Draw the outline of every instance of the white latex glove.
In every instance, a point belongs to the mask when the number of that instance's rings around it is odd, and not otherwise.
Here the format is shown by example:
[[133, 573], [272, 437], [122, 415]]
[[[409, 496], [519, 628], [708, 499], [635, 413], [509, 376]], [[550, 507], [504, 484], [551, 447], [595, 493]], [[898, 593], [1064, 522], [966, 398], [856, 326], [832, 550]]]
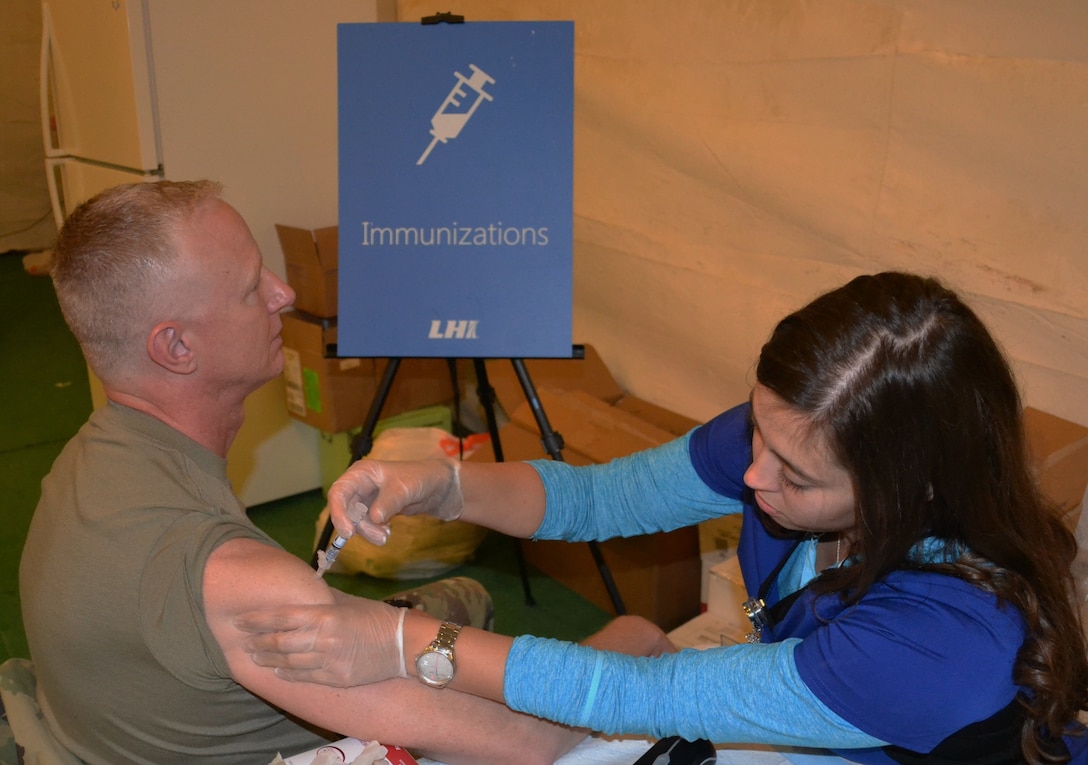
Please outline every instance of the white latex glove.
[[285, 606], [244, 613], [234, 620], [237, 629], [253, 634], [245, 639], [243, 646], [257, 665], [274, 668], [278, 676], [288, 681], [318, 683], [339, 687], [355, 686], [397, 677], [406, 677], [403, 652], [403, 623], [405, 610], [379, 601], [345, 596], [332, 605]]
[[328, 495], [330, 517], [338, 534], [346, 539], [358, 532], [374, 544], [383, 545], [389, 537], [389, 520], [397, 514], [407, 515], [426, 514], [446, 521], [458, 519], [463, 511], [463, 498], [460, 483], [460, 461], [453, 459], [414, 461], [388, 461], [364, 459], [356, 462], [329, 488]]
[[364, 747], [363, 751], [353, 760], [351, 765], [376, 765], [389, 762], [385, 758], [388, 753], [388, 749], [380, 744], [376, 741], [368, 741]]

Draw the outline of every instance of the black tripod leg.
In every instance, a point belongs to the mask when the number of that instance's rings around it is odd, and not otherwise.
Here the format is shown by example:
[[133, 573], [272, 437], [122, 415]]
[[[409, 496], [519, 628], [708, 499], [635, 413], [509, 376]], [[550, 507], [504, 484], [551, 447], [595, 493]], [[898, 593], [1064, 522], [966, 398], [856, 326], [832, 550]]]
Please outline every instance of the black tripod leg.
[[473, 359], [477, 380], [477, 396], [484, 409], [493, 452], [496, 462], [503, 462], [504, 458], [494, 406], [495, 400], [494, 391], [490, 384], [484, 359]]
[[[494, 406], [495, 402], [495, 396], [488, 377], [484, 360], [477, 358], [474, 362], [478, 385], [477, 390], [478, 399], [484, 408], [494, 456], [496, 462], [503, 462], [504, 458]], [[535, 600], [532, 594], [528, 570], [520, 540], [514, 540], [518, 567], [522, 582], [526, 605], [535, 606]]]
[[[561, 435], [553, 430], [547, 418], [528, 371], [522, 359], [511, 359], [516, 374], [524, 392], [540, 431], [544, 447], [553, 460], [563, 461], [562, 450], [564, 443]], [[589, 548], [617, 615], [625, 615], [626, 609], [610, 570], [596, 541], [588, 541]]]
[[540, 401], [528, 371], [522, 359], [510, 359], [538, 426], [545, 450], [553, 460], [563, 461], [562, 451], [564, 443], [561, 435], [553, 430]]
[[[401, 358], [390, 358], [384, 372], [374, 399], [372, 401], [360, 432], [351, 441], [351, 457], [349, 465], [366, 456], [373, 448], [373, 434], [380, 416], [381, 411], [387, 399], [400, 364]], [[318, 552], [327, 548], [334, 532], [334, 527], [330, 518], [326, 520], [311, 561], [311, 566], [316, 569], [318, 565]]]
[[361, 429], [359, 433], [352, 439], [350, 465], [369, 454], [373, 446], [373, 434], [388, 396], [401, 362], [401, 358], [390, 358]]
[[447, 365], [450, 378], [453, 398], [452, 408], [452, 415], [453, 433], [457, 436], [459, 443], [459, 458], [463, 460], [464, 452], [464, 432], [461, 420], [461, 394], [457, 366], [457, 359], [452, 357], [447, 360]]

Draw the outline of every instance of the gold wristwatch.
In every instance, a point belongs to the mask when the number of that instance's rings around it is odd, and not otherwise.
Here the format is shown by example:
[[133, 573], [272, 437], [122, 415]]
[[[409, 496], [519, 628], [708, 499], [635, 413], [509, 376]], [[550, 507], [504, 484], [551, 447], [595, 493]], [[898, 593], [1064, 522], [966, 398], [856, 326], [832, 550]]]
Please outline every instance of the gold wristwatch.
[[420, 681], [432, 687], [439, 688], [445, 687], [454, 677], [456, 668], [453, 646], [462, 628], [459, 624], [447, 621], [442, 623], [436, 637], [415, 659], [415, 664], [418, 677]]

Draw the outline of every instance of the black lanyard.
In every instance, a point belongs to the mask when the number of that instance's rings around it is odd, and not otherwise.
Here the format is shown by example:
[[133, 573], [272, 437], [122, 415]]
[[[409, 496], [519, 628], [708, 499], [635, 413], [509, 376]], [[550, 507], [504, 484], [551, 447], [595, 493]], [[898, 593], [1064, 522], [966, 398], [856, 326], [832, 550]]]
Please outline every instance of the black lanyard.
[[784, 616], [806, 587], [803, 587], [781, 599], [771, 607], [766, 606], [765, 599], [785, 566], [803, 541], [812, 537], [804, 537], [797, 540], [774, 569], [761, 583], [756, 598], [750, 598], [741, 605], [753, 626], [753, 630], [746, 635], [747, 643], [760, 643], [764, 630], [773, 628]]

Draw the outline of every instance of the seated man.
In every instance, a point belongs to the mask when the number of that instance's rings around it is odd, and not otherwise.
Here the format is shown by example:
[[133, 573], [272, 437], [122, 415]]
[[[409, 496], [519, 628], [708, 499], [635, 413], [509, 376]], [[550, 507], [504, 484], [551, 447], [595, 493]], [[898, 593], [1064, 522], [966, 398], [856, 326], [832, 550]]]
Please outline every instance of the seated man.
[[[342, 603], [347, 608], [365, 606], [376, 620], [397, 620], [399, 610], [332, 590], [302, 561], [284, 551], [250, 522], [225, 477], [225, 454], [242, 424], [244, 397], [282, 372], [280, 313], [293, 302], [293, 291], [263, 266], [260, 252], [240, 214], [219, 198], [219, 184], [162, 182], [112, 188], [75, 210], [58, 237], [54, 280], [62, 312], [110, 399], [66, 446], [44, 483], [22, 558], [19, 577], [23, 612], [43, 712], [61, 742], [87, 763], [269, 763], [277, 752], [290, 756], [342, 735], [391, 743], [452, 763], [551, 762], [581, 739], [581, 733], [512, 712], [498, 704], [450, 690], [438, 694], [410, 678], [345, 689], [289, 683], [250, 660], [233, 620], [243, 612], [268, 605]], [[636, 641], [642, 650], [659, 637], [649, 627]], [[397, 662], [404, 658], [374, 655], [362, 661]]]

